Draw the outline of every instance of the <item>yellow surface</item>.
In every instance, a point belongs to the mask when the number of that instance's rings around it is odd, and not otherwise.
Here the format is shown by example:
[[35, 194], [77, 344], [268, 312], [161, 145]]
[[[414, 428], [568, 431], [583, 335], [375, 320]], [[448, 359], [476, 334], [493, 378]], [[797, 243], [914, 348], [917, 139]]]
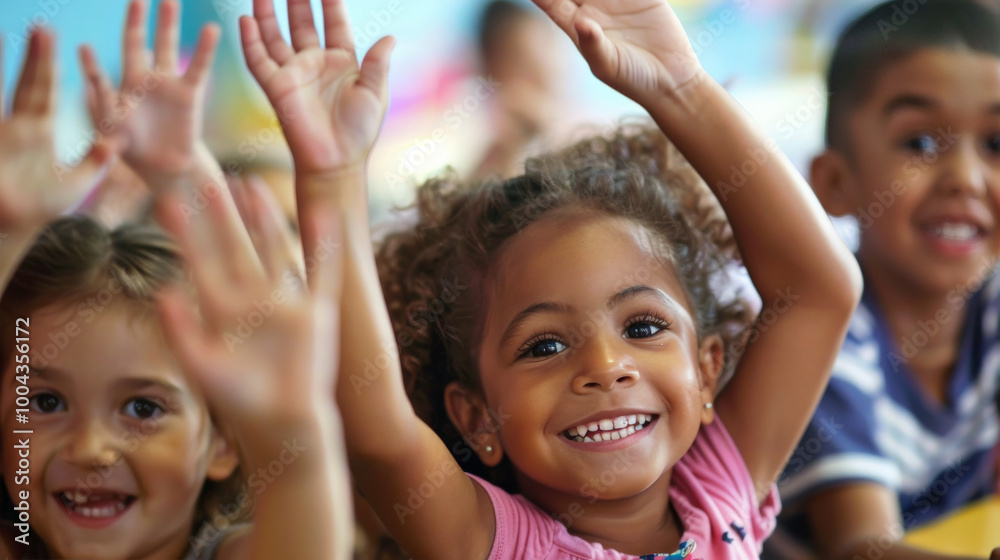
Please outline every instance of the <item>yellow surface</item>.
[[905, 543], [931, 551], [941, 553], [970, 555], [987, 558], [992, 550], [1000, 546], [1000, 497], [995, 497], [972, 505], [940, 521], [922, 527], [907, 534], [904, 539]]

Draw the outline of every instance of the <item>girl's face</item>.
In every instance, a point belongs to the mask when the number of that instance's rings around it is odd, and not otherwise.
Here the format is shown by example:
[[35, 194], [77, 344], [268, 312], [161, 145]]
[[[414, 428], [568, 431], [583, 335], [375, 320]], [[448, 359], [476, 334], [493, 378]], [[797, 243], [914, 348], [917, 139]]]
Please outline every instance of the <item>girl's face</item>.
[[[71, 310], [46, 308], [30, 317], [31, 358], [29, 424], [15, 424], [15, 360], [5, 367], [2, 378], [3, 478], [8, 493], [14, 498], [23, 490], [30, 491], [30, 524], [55, 558], [180, 558], [186, 549], [199, 494], [206, 479], [223, 480], [237, 467], [236, 455], [213, 428], [203, 401], [191, 388], [166, 347], [154, 322], [138, 318], [131, 308], [115, 303], [105, 307], [83, 305]], [[17, 480], [18, 459], [12, 451], [18, 437], [30, 438], [30, 483]], [[12, 435], [12, 429], [33, 429], [29, 436]]]
[[702, 405], [712, 400], [716, 370], [712, 365], [721, 352], [718, 340], [699, 349], [695, 323], [682, 286], [671, 266], [664, 262], [662, 247], [647, 230], [624, 219], [577, 214], [546, 217], [527, 228], [502, 250], [486, 285], [487, 316], [479, 363], [484, 395], [491, 417], [500, 424], [497, 436], [501, 447], [514, 464], [526, 495], [535, 489], [598, 499], [616, 499], [638, 495], [662, 478], [692, 444], [703, 419], [710, 420]]

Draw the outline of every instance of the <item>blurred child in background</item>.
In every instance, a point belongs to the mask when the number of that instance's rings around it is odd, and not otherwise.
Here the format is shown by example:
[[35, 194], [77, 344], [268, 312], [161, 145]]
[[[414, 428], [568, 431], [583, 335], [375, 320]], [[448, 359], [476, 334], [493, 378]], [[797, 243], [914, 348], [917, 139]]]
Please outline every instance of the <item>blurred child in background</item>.
[[1000, 247], [1000, 18], [974, 0], [927, 0], [914, 11], [908, 3], [887, 1], [861, 16], [842, 32], [828, 73], [827, 149], [812, 163], [812, 186], [829, 214], [857, 216], [861, 232], [857, 257], [865, 277], [865, 293], [834, 367], [832, 380], [800, 445], [793, 454], [779, 486], [786, 506], [779, 532], [769, 544], [778, 557], [844, 559], [870, 553], [873, 541], [881, 558], [943, 558], [898, 544], [905, 532], [992, 493], [996, 485], [994, 449], [998, 440], [997, 394], [1000, 375], [1000, 278], [995, 274]]

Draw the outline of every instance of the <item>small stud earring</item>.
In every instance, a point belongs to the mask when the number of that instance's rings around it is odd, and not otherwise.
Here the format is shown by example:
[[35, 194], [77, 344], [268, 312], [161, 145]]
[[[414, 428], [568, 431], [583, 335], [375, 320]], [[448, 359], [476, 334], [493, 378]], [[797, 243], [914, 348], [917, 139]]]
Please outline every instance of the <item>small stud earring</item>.
[[493, 451], [493, 447], [488, 445], [485, 448], [485, 452], [488, 453], [492, 453]]
[[704, 408], [707, 409], [712, 409], [713, 407], [713, 403], [709, 402], [704, 404]]

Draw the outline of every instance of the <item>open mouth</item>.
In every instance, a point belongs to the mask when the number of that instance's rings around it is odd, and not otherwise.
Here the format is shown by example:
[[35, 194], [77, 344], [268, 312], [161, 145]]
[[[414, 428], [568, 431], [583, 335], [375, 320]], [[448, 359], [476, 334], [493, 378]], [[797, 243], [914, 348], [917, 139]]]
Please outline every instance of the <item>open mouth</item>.
[[568, 439], [578, 442], [597, 442], [617, 440], [627, 437], [644, 428], [656, 419], [659, 415], [635, 414], [592, 422], [568, 429], [562, 434]]
[[946, 222], [939, 223], [923, 228], [926, 234], [942, 241], [964, 243], [976, 240], [985, 236], [986, 232], [979, 226], [971, 223], [963, 222]]
[[113, 519], [118, 516], [132, 505], [136, 498], [132, 495], [113, 493], [102, 493], [82, 494], [75, 492], [58, 492], [53, 494], [57, 501], [73, 516], [90, 519], [97, 521]]

